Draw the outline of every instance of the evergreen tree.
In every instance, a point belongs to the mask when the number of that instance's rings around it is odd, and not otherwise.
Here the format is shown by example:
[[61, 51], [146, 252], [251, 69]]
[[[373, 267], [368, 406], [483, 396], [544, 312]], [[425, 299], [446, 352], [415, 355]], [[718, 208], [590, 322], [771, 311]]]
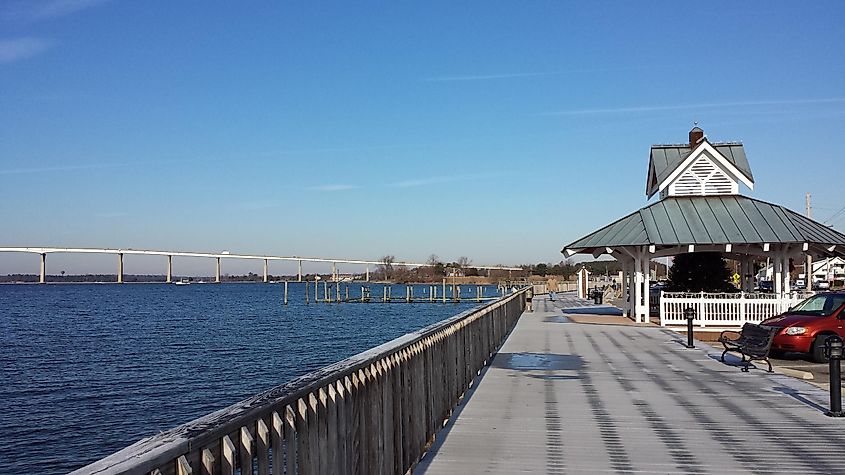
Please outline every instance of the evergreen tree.
[[684, 292], [722, 292], [736, 289], [730, 283], [731, 274], [724, 259], [719, 252], [693, 252], [675, 256], [673, 265], [669, 272], [669, 290]]

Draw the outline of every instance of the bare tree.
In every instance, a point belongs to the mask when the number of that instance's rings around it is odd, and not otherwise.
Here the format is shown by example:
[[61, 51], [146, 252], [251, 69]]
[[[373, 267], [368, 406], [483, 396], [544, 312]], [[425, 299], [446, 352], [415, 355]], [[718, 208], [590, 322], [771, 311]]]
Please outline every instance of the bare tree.
[[387, 255], [380, 258], [381, 264], [377, 264], [377, 271], [387, 280], [391, 279], [393, 275], [393, 264], [395, 261], [395, 256], [391, 255]]
[[456, 263], [457, 263], [459, 267], [463, 269], [467, 268], [472, 264], [472, 260], [465, 256], [460, 256], [462, 257], [459, 257]]
[[426, 262], [429, 266], [434, 266], [439, 263], [440, 263], [440, 261], [439, 257], [435, 254], [431, 254], [428, 258]]

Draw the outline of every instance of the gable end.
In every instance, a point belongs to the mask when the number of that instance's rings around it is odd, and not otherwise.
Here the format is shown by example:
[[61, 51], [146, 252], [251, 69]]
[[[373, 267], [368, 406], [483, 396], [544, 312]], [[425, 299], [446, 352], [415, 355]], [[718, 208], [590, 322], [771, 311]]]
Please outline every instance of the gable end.
[[706, 154], [702, 154], [666, 188], [661, 196], [716, 195], [739, 194], [739, 189], [737, 181], [731, 178], [728, 173], [719, 166]]

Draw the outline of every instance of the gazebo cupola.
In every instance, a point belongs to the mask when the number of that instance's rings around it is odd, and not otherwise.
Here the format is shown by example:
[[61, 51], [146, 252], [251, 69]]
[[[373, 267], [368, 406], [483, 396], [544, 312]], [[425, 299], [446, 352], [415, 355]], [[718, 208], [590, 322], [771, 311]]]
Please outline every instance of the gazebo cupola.
[[695, 126], [689, 133], [689, 144], [655, 145], [651, 147], [646, 188], [646, 195], [650, 198], [659, 191], [661, 199], [671, 196], [739, 195], [739, 183], [743, 184], [752, 190], [754, 182], [742, 143], [710, 143], [701, 128]]

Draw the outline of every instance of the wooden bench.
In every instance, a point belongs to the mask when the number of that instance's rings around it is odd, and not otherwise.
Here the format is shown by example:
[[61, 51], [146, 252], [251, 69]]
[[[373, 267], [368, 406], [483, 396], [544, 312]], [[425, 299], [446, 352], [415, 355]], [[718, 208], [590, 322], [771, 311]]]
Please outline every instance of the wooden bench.
[[[723, 344], [725, 349], [722, 354], [720, 360], [724, 362], [725, 355], [729, 352], [739, 353], [742, 357], [742, 371], [748, 372], [753, 360], [764, 361], [768, 364], [768, 372], [773, 372], [771, 363], [768, 358], [773, 339], [777, 332], [777, 328], [768, 328], [752, 323], [745, 323], [740, 332], [729, 330], [723, 331], [720, 335], [718, 341]], [[738, 338], [731, 338], [728, 334], [738, 334]]]

